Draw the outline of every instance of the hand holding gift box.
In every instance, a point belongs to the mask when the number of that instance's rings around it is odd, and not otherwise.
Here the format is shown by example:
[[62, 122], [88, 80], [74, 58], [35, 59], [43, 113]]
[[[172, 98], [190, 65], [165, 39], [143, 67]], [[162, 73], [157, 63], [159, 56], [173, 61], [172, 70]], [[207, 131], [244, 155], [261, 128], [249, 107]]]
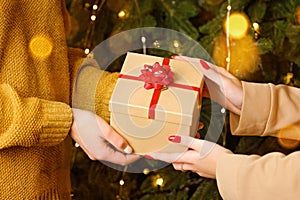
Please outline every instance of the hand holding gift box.
[[194, 136], [197, 130], [201, 105], [201, 94], [204, 81], [201, 71], [188, 62], [159, 57], [128, 52], [110, 101], [111, 123], [112, 127], [127, 140], [137, 154], [144, 154], [155, 151], [164, 152], [184, 152], [186, 148], [177, 146], [168, 141], [169, 135], [189, 135]]

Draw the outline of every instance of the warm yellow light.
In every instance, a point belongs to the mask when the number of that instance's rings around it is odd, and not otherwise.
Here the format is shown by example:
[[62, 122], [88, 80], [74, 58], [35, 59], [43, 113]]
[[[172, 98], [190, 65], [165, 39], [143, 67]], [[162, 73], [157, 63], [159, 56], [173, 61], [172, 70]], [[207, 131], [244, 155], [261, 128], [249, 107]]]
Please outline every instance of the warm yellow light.
[[[289, 149], [293, 149], [299, 146], [300, 142], [300, 131], [298, 127], [294, 125], [290, 125], [292, 126], [289, 126], [280, 130], [277, 135], [279, 144], [283, 147]], [[291, 138], [289, 139], [284, 139], [286, 138]]]
[[176, 48], [180, 47], [178, 46], [180, 45], [178, 40], [174, 40], [173, 43], [174, 47]]
[[32, 38], [29, 44], [29, 48], [31, 52], [33, 55], [34, 56], [38, 58], [44, 58], [48, 57], [51, 53], [53, 48], [53, 45], [50, 39], [49, 39], [44, 36], [36, 36]]
[[119, 182], [119, 183], [122, 187], [125, 183], [123, 179], [122, 178]]
[[147, 168], [146, 167], [143, 171], [143, 172], [145, 175], [149, 174], [150, 170]]
[[118, 17], [121, 18], [125, 18], [126, 14], [127, 13], [123, 10], [122, 10], [118, 13]]
[[252, 25], [254, 30], [257, 32], [259, 32], [259, 29], [260, 27], [258, 23], [254, 22]]
[[162, 186], [164, 181], [163, 178], [157, 178], [156, 181], [156, 185], [158, 186]]
[[90, 50], [87, 48], [84, 50], [85, 54], [89, 54]]
[[237, 13], [233, 13], [225, 20], [224, 27], [225, 32], [232, 38], [235, 39], [239, 39], [245, 36], [247, 33], [249, 29], [249, 21], [248, 17], [244, 14], [236, 12]]
[[92, 8], [94, 9], [92, 10], [97, 10], [98, 8], [99, 7], [95, 4], [95, 6], [94, 4]]
[[79, 147], [81, 146], [77, 143], [76, 142], [74, 146], [78, 148]]
[[91, 17], [90, 17], [92, 21], [95, 21], [96, 19], [96, 15], [91, 15]]

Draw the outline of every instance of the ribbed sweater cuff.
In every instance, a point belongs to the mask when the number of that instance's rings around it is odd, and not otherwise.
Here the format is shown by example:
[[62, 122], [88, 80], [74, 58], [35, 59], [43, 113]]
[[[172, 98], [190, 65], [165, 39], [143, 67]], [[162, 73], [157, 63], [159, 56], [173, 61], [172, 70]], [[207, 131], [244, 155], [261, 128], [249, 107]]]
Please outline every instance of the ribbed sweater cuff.
[[42, 130], [40, 134], [39, 142], [42, 146], [43, 145], [49, 146], [56, 145], [63, 141], [66, 136], [68, 135], [72, 121], [72, 111], [69, 105], [65, 104], [65, 103], [46, 101], [47, 100], [42, 100], [41, 108], [42, 118]]

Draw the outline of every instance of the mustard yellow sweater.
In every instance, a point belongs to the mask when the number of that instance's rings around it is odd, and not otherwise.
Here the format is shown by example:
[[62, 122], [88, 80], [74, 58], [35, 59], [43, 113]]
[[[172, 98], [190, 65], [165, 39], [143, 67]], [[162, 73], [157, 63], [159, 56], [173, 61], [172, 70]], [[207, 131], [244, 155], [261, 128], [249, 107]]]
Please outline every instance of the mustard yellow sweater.
[[[71, 140], [68, 135], [72, 122], [72, 111], [70, 105], [71, 94], [73, 81], [72, 77], [76, 75], [75, 63], [80, 66], [80, 61], [72, 62], [78, 57], [83, 57], [82, 53], [74, 49], [69, 51], [66, 44], [66, 32], [68, 27], [64, 2], [57, 0], [40, 1], [36, 0], [0, 0], [0, 107], [1, 111], [0, 118], [0, 199], [70, 199], [70, 172]], [[101, 97], [96, 107], [106, 111], [107, 101], [103, 108], [99, 105], [105, 100]], [[99, 90], [101, 92], [105, 91], [102, 84]], [[105, 84], [111, 81], [104, 82]]]

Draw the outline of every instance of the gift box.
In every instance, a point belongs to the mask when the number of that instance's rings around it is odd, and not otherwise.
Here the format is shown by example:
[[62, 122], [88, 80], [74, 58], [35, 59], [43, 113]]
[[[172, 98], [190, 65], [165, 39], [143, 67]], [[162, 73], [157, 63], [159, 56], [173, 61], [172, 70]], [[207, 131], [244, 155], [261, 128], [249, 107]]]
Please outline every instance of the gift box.
[[180, 147], [167, 140], [170, 135], [189, 135], [194, 136], [197, 131], [201, 106], [201, 94], [204, 81], [201, 71], [190, 63], [183, 61], [141, 54], [128, 52], [126, 57], [109, 103], [109, 108], [111, 115], [110, 122], [112, 127], [129, 142], [136, 154], [145, 154], [151, 152], [182, 152], [187, 149], [184, 147]]

